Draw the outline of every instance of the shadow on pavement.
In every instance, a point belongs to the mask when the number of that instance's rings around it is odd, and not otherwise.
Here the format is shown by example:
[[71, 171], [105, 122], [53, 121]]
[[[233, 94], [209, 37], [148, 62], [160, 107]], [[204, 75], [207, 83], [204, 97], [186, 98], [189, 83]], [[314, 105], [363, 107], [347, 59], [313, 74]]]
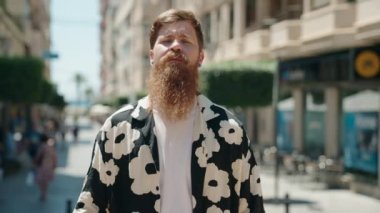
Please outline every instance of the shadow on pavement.
[[83, 181], [83, 177], [76, 177], [65, 175], [56, 175], [54, 180], [51, 183], [49, 187], [47, 200], [44, 202], [39, 202], [39, 191], [37, 185], [34, 184], [30, 186], [25, 184], [26, 171], [6, 179], [0, 183], [0, 212], [4, 212], [21, 213], [25, 212], [32, 213], [36, 212], [43, 213], [63, 213], [67, 212], [67, 201], [71, 200], [71, 212], [73, 208], [81, 190]]

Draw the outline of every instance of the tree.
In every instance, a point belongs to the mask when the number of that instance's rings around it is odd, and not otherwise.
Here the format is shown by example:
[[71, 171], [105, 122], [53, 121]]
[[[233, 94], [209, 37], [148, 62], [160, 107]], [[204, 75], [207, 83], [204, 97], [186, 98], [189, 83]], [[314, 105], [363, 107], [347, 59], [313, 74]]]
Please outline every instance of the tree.
[[271, 104], [272, 98], [273, 74], [276, 68], [276, 64], [273, 62], [249, 62], [231, 61], [222, 63], [208, 65], [201, 69], [201, 91], [205, 94], [212, 100], [220, 104], [230, 107], [252, 107], [265, 106]]
[[93, 89], [91, 87], [87, 87], [85, 90], [85, 96], [87, 101], [90, 102], [91, 102], [92, 98], [93, 100], [94, 93]]
[[77, 100], [78, 104], [81, 100], [81, 95], [82, 97], [81, 91], [81, 87], [82, 85], [85, 81], [86, 80], [84, 76], [79, 72], [78, 72], [74, 74], [74, 79], [76, 86]]
[[6, 101], [14, 103], [32, 103], [38, 101], [42, 88], [44, 79], [43, 74], [44, 65], [42, 61], [38, 59], [32, 58], [0, 58], [0, 101]]

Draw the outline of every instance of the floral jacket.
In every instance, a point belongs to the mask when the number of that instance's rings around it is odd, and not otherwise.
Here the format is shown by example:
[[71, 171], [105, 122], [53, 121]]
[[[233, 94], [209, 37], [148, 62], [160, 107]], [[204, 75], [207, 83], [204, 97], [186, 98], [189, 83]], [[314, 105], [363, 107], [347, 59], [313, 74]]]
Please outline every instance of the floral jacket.
[[[160, 172], [157, 140], [155, 134], [153, 114], [149, 107], [148, 97], [144, 97], [135, 106], [129, 105], [121, 109], [108, 118], [97, 135], [94, 146], [91, 164], [85, 179], [84, 185], [74, 212], [160, 212], [160, 197], [159, 178]], [[230, 112], [220, 106], [214, 104], [203, 95], [199, 95], [194, 127], [191, 163], [192, 193], [193, 212], [221, 213], [226, 212], [234, 213], [247, 212], [264, 213], [259, 173], [257, 164], [249, 145], [249, 141], [243, 128]]]

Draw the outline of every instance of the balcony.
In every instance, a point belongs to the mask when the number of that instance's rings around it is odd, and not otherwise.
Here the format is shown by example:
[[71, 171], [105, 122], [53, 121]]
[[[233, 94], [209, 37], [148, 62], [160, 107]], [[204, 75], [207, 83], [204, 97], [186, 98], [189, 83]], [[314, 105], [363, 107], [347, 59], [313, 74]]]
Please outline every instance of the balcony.
[[346, 48], [358, 45], [354, 37], [355, 32], [354, 23], [356, 15], [355, 10], [355, 4], [343, 2], [341, 3], [335, 3], [325, 7], [304, 13], [301, 19], [301, 42], [302, 40], [301, 52], [307, 54], [312, 54], [339, 49]]
[[242, 50], [244, 57], [256, 60], [263, 60], [268, 59], [269, 43], [269, 30], [257, 30], [246, 34], [243, 38], [243, 42], [244, 46], [242, 46]]
[[230, 39], [232, 40], [227, 40], [222, 42], [218, 45], [217, 46], [214, 53], [213, 61], [232, 60], [241, 58], [241, 40], [239, 39]]
[[357, 2], [356, 10], [357, 18], [355, 24], [357, 31], [355, 38], [359, 40], [375, 40], [379, 41], [380, 39], [380, 15], [379, 11], [380, 5], [380, 1], [378, 0], [362, 0]]
[[300, 20], [286, 20], [275, 24], [271, 26], [270, 31], [270, 47], [271, 51], [276, 58], [281, 57], [279, 58], [284, 58], [295, 57], [299, 55], [300, 41]]

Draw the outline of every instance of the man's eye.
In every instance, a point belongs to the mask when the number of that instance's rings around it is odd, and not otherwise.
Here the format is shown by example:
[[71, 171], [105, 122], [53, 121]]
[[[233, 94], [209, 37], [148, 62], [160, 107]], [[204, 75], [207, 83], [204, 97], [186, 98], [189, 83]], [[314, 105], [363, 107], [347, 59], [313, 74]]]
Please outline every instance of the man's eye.
[[172, 41], [172, 39], [162, 39], [161, 42], [164, 43], [168, 43]]

